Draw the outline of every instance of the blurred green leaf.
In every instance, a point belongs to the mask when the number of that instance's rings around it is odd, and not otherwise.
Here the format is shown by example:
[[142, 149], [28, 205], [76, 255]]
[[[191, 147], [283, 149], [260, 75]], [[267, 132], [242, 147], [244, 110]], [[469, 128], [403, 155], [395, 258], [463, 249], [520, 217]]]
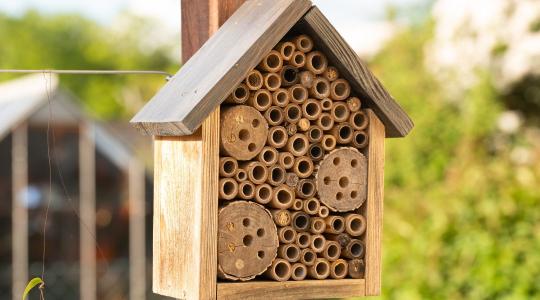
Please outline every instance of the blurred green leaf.
[[35, 287], [44, 283], [41, 278], [37, 277], [35, 277], [29, 281], [24, 291], [22, 296], [22, 300], [25, 300], [29, 292]]

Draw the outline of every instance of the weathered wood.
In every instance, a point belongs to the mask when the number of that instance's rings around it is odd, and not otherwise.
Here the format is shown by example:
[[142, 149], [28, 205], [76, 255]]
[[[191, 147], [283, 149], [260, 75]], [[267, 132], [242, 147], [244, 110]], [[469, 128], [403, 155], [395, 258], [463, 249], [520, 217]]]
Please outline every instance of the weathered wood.
[[132, 120], [135, 126], [145, 133], [155, 135], [184, 135], [193, 133], [214, 109], [231, 93], [233, 89], [246, 75], [249, 71], [259, 63], [262, 57], [268, 53], [311, 6], [311, 2], [307, 0], [253, 0], [245, 3], [217, 32], [181, 69]]
[[313, 7], [302, 19], [296, 29], [310, 35], [313, 39], [319, 50], [325, 53], [331, 64], [338, 68], [341, 75], [348, 80], [354, 91], [360, 93], [363, 99], [367, 100], [367, 105], [374, 110], [385, 125], [386, 129], [386, 137], [401, 137], [406, 136], [413, 127], [413, 123], [404, 111], [371, 72], [366, 65], [346, 42], [317, 7]]
[[258, 281], [239, 283], [218, 283], [218, 299], [313, 299], [336, 298], [343, 298], [357, 296], [364, 296], [365, 292], [365, 281], [362, 279], [342, 279], [340, 280], [309, 280], [280, 282]]
[[381, 246], [382, 240], [383, 208], [384, 186], [384, 150], [385, 128], [381, 121], [377, 117], [373, 111], [368, 110], [369, 122], [369, 128], [370, 144], [368, 148], [368, 194], [365, 208], [366, 212], [367, 225], [365, 241], [366, 245], [366, 252], [365, 256], [366, 268], [365, 274], [366, 284], [366, 295], [379, 295], [381, 290], [381, 262], [382, 248]]

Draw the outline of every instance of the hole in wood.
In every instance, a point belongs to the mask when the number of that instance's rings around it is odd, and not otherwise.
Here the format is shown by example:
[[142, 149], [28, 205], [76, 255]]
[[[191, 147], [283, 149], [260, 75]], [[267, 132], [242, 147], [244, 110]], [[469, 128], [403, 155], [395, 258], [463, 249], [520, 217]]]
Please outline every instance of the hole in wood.
[[248, 151], [251, 152], [255, 151], [256, 149], [256, 145], [255, 143], [252, 143], [248, 144]]
[[346, 177], [341, 177], [338, 182], [340, 187], [342, 188], [346, 188], [349, 184], [349, 179]]
[[356, 198], [358, 195], [357, 191], [351, 191], [350, 195], [352, 199], [353, 198]]
[[244, 218], [242, 221], [243, 226], [245, 227], [249, 227], [250, 223], [250, 219], [248, 218]]
[[351, 162], [351, 167], [355, 168], [356, 166], [357, 168], [358, 163], [359, 162], [355, 159], [352, 159]]
[[260, 125], [260, 121], [257, 119], [253, 119], [252, 122], [252, 127], [255, 128], [259, 127]]
[[340, 159], [339, 157], [335, 157], [332, 162], [333, 162], [334, 165], [337, 166], [340, 164]]
[[338, 201], [343, 199], [343, 193], [342, 192], [338, 192], [336, 195], [336, 200], [338, 200]]
[[244, 235], [243, 242], [244, 246], [249, 246], [251, 245], [253, 241], [253, 237], [250, 235], [246, 235], [245, 237]]
[[331, 181], [331, 178], [327, 176], [328, 177], [324, 177], [323, 181], [325, 185], [329, 185]]
[[249, 131], [245, 129], [241, 129], [238, 134], [239, 139], [243, 141], [248, 141], [250, 139], [250, 135]]
[[257, 256], [259, 259], [263, 259], [265, 256], [265, 252], [263, 251], [259, 251], [257, 252]]
[[263, 237], [265, 233], [265, 230], [263, 228], [259, 228], [257, 231], [257, 236], [259, 237]]

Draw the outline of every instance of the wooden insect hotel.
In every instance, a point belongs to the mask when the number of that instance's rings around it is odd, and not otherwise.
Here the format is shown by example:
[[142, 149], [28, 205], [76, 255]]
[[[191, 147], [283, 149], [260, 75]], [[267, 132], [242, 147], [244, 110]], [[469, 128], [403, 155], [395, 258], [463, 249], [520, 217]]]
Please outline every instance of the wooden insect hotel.
[[403, 137], [414, 127], [411, 120], [317, 8], [306, 0], [253, 0], [245, 2], [133, 119], [132, 124], [146, 134], [154, 136], [155, 168], [153, 266], [153, 288], [156, 293], [183, 299], [256, 299], [331, 298], [380, 294], [381, 280], [381, 238], [382, 234], [384, 137]]

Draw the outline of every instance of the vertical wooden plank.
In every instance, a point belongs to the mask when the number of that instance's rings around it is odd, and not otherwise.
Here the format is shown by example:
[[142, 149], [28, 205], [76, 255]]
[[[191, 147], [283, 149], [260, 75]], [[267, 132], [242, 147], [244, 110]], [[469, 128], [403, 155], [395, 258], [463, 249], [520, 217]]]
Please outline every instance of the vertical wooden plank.
[[369, 122], [369, 133], [370, 141], [368, 151], [368, 194], [366, 206], [367, 225], [366, 238], [366, 253], [365, 258], [366, 266], [365, 279], [366, 283], [365, 292], [367, 296], [379, 295], [381, 291], [381, 261], [382, 249], [381, 245], [382, 237], [383, 215], [384, 179], [384, 154], [385, 130], [384, 126], [372, 110], [368, 110]]
[[96, 300], [96, 251], [95, 238], [96, 236], [95, 223], [95, 142], [94, 131], [92, 125], [86, 122], [80, 124], [79, 137], [79, 161], [80, 171], [79, 178], [80, 182], [79, 197], [80, 221], [79, 227], [80, 237], [80, 295], [82, 300]]
[[181, 15], [182, 51], [182, 60], [184, 63], [206, 42], [217, 26], [217, 6], [218, 0], [181, 0]]
[[144, 166], [138, 161], [136, 157], [132, 157], [130, 163], [128, 172], [129, 190], [129, 208], [130, 212], [129, 227], [129, 260], [130, 264], [129, 281], [129, 298], [133, 300], [145, 299], [146, 287], [146, 262], [145, 239], [145, 173]]
[[23, 123], [12, 131], [12, 247], [12, 274], [13, 278], [12, 295], [12, 300], [19, 300], [28, 279], [28, 213], [26, 203], [26, 194], [25, 190], [28, 183], [28, 131], [27, 124]]

